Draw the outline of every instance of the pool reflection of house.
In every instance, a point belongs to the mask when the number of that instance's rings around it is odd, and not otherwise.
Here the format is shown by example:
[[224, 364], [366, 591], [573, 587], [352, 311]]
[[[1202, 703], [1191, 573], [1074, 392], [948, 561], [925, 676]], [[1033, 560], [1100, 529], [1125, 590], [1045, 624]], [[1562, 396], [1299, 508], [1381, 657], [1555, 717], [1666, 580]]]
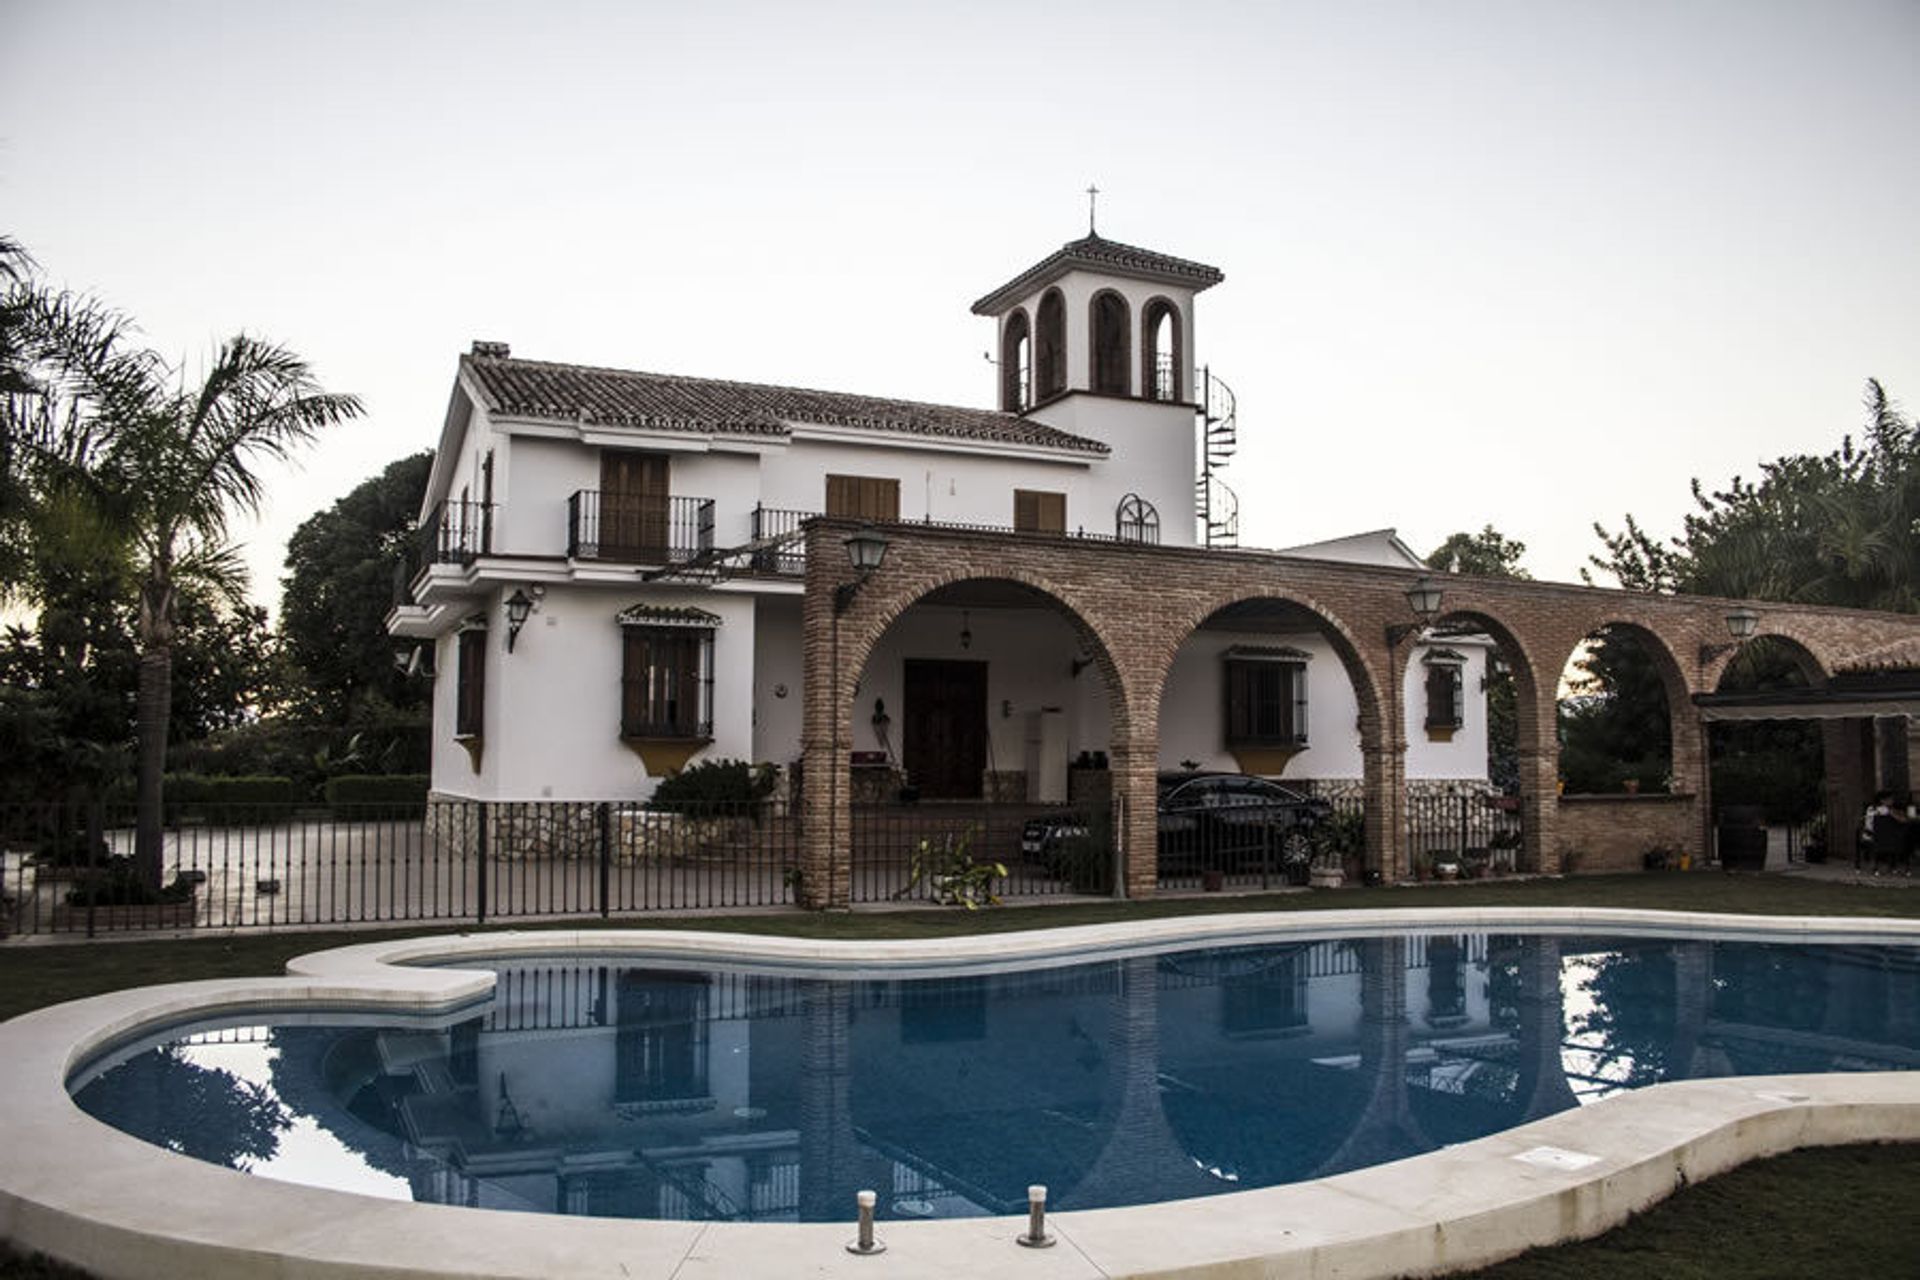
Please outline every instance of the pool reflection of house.
[[879, 1188], [888, 1216], [1018, 1212], [1030, 1182], [1047, 1183], [1057, 1208], [1078, 1208], [1204, 1194], [1328, 1175], [1511, 1127], [1631, 1084], [1694, 1074], [1920, 1067], [1920, 963], [1872, 954], [1656, 941], [1607, 947], [1538, 936], [1432, 935], [1206, 951], [1032, 971], [880, 982], [856, 988], [790, 975], [621, 970], [609, 964], [518, 964], [506, 970], [489, 1012], [445, 1031], [299, 1029], [275, 1034], [327, 1039], [321, 1087], [299, 1088], [337, 1133], [432, 1202], [598, 1215], [776, 1220], [845, 1218], [856, 1189]]

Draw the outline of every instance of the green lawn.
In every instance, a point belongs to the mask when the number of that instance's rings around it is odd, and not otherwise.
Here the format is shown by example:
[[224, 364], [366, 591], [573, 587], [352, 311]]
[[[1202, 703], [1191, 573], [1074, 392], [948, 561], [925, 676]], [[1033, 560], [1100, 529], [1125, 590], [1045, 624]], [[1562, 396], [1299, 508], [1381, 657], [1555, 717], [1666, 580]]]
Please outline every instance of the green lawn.
[[[1752, 1165], [1691, 1189], [1595, 1242], [1545, 1250], [1480, 1273], [1489, 1280], [1741, 1277], [1887, 1277], [1920, 1272], [1920, 1153], [1909, 1147], [1869, 1147], [1803, 1152]], [[678, 927], [828, 938], [934, 937], [1215, 912], [1486, 905], [1544, 905], [1658, 908], [1701, 912], [1920, 918], [1920, 891], [1772, 876], [1733, 876], [1700, 872], [1453, 884], [1322, 893], [1004, 908], [971, 913], [957, 910], [869, 911], [824, 915], [797, 913], [616, 922], [614, 927], [653, 929]], [[412, 930], [299, 932], [158, 942], [119, 940], [55, 945], [14, 942], [0, 947], [0, 1020], [58, 1001], [158, 981], [280, 974], [288, 958], [311, 950], [427, 931]], [[0, 1251], [0, 1280], [67, 1277], [78, 1274]]]

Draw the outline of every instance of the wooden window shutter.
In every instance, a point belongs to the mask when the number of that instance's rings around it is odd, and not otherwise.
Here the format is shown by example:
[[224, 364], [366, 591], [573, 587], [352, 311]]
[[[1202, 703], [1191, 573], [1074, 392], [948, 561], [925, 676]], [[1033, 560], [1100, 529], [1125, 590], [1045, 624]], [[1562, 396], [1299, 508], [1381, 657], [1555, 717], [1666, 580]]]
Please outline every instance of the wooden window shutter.
[[1064, 533], [1066, 528], [1066, 497], [1064, 493], [1015, 489], [1014, 494], [1014, 526], [1016, 531], [1058, 533]]
[[899, 484], [898, 479], [830, 474], [826, 478], [825, 513], [830, 516], [888, 522], [896, 522], [899, 518]]

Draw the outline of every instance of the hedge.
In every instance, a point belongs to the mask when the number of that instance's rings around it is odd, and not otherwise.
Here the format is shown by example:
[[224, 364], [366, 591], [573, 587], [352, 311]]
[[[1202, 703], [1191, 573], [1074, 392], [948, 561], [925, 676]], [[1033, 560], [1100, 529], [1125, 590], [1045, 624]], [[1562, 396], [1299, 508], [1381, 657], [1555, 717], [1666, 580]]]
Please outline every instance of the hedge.
[[429, 787], [429, 776], [424, 774], [400, 775], [343, 775], [327, 781], [324, 791], [326, 801], [339, 817], [417, 817], [424, 811]]

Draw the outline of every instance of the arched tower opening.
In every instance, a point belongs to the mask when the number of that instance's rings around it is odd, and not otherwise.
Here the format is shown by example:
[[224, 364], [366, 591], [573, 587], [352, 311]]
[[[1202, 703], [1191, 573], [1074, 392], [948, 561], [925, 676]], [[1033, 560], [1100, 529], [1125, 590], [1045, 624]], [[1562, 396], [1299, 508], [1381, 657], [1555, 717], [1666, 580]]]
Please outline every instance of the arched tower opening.
[[1122, 396], [1130, 394], [1130, 312], [1126, 300], [1115, 290], [1100, 290], [1090, 301], [1091, 361], [1091, 387], [1095, 392]]
[[1036, 402], [1044, 401], [1066, 390], [1066, 320], [1064, 297], [1058, 289], [1049, 289], [1041, 298], [1037, 311], [1036, 331], [1033, 340], [1033, 362]]
[[1162, 401], [1182, 400], [1183, 347], [1178, 308], [1166, 298], [1156, 297], [1148, 302], [1142, 318], [1142, 358], [1141, 385], [1146, 398]]
[[1005, 412], [1023, 413], [1032, 403], [1032, 351], [1031, 328], [1025, 311], [1017, 308], [1008, 318], [1003, 331], [1000, 360], [1001, 386], [1001, 407]]

